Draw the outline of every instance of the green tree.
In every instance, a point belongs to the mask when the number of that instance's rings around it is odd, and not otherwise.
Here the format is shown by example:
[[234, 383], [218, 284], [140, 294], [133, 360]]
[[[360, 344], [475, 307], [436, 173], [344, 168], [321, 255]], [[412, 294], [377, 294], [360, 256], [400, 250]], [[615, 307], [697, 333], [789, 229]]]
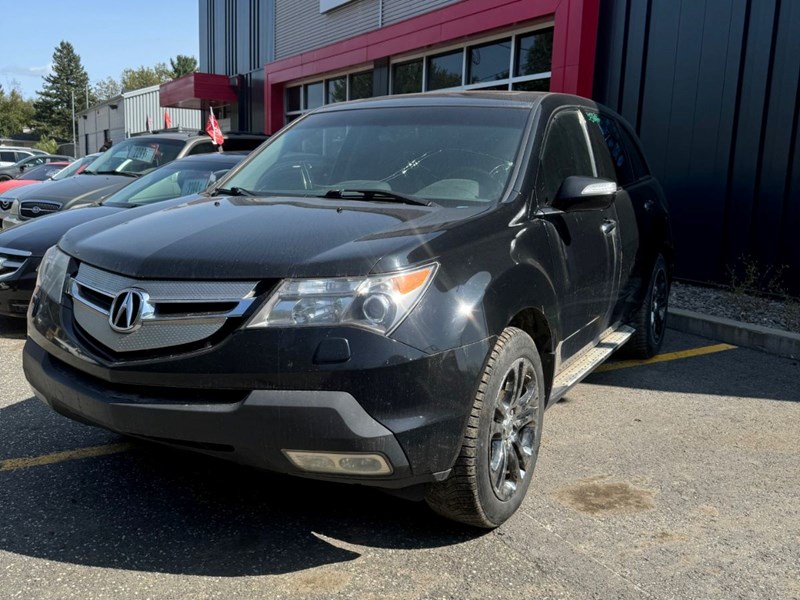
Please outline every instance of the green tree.
[[94, 95], [97, 101], [100, 102], [110, 99], [122, 93], [122, 87], [120, 83], [112, 77], [110, 76], [95, 83], [93, 90]]
[[172, 78], [178, 78], [188, 74], [196, 72], [198, 67], [197, 61], [195, 57], [178, 54], [174, 59], [170, 58], [170, 63], [172, 74]]
[[172, 79], [172, 72], [168, 66], [164, 63], [158, 63], [152, 67], [141, 66], [135, 69], [129, 68], [123, 70], [120, 80], [124, 91], [131, 91], [163, 83]]
[[0, 137], [5, 137], [22, 132], [26, 128], [31, 127], [33, 123], [34, 114], [33, 101], [24, 99], [18, 87], [14, 86], [9, 93], [6, 93], [0, 85]]
[[47, 136], [42, 136], [38, 142], [33, 147], [42, 150], [51, 154], [57, 153], [58, 149], [58, 143], [53, 139]]
[[43, 87], [34, 103], [36, 128], [43, 134], [66, 139], [71, 137], [72, 133], [71, 113], [72, 109], [72, 94], [74, 93], [76, 111], [85, 109], [92, 105], [94, 99], [91, 93], [87, 97], [86, 90], [89, 84], [89, 78], [72, 44], [62, 40], [53, 53], [51, 73], [43, 77], [44, 81]]

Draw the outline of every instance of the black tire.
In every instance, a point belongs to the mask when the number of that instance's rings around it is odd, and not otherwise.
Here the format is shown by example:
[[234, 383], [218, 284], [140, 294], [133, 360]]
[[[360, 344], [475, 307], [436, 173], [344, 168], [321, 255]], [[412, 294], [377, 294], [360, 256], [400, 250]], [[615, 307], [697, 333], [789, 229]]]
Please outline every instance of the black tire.
[[4, 175], [0, 175], [0, 182], [8, 181], [12, 179], [10, 176]]
[[665, 260], [662, 255], [658, 255], [649, 280], [647, 293], [641, 306], [634, 316], [631, 323], [635, 327], [636, 331], [624, 347], [626, 355], [632, 358], [645, 359], [650, 358], [659, 352], [665, 337], [670, 284], [669, 276]]
[[446, 518], [481, 528], [494, 528], [502, 524], [518, 509], [530, 485], [537, 459], [541, 436], [545, 403], [544, 381], [540, 357], [532, 339], [519, 328], [506, 328], [496, 342], [483, 373], [468, 422], [461, 449], [450, 477], [444, 481], [430, 485], [425, 501], [433, 510]]

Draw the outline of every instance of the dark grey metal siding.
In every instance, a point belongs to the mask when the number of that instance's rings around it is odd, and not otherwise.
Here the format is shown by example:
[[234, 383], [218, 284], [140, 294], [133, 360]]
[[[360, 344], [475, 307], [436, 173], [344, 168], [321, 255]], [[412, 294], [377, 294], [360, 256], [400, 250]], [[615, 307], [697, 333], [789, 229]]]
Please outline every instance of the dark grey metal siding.
[[202, 72], [232, 75], [248, 72], [261, 67], [274, 59], [274, 0], [199, 0], [199, 26], [200, 46], [199, 69]]
[[784, 282], [800, 293], [800, 157], [798, 153], [798, 109], [800, 102], [800, 4], [797, 0], [602, 0], [596, 67], [595, 98], [622, 113], [638, 130], [653, 171], [665, 187], [673, 214], [678, 275], [690, 279], [726, 282], [729, 269], [746, 255], [759, 262], [761, 267], [787, 265]]

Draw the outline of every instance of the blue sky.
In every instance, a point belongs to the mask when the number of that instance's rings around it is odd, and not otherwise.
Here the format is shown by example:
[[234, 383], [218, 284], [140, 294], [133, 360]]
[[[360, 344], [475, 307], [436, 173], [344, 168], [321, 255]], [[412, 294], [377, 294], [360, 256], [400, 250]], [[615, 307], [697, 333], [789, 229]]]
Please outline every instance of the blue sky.
[[131, 1], [87, 0], [37, 0], [31, 3], [19, 2], [3, 3], [3, 26], [0, 38], [0, 84], [8, 91], [16, 80], [26, 97], [33, 97], [42, 86], [42, 75], [47, 72], [55, 48], [62, 39], [71, 42], [79, 55], [92, 83], [110, 76], [118, 79], [123, 68], [153, 65], [180, 54], [198, 57], [198, 0], [141, 0]]

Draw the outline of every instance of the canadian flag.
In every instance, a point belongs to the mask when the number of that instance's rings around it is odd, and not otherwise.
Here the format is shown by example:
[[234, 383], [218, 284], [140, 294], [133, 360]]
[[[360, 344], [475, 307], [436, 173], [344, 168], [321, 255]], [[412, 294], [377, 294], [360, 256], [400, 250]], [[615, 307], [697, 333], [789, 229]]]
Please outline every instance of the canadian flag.
[[215, 145], [222, 145], [224, 141], [224, 137], [215, 116], [212, 108], [209, 108], [210, 112], [205, 129], [206, 133], [211, 137], [212, 141]]
[[172, 124], [170, 115], [168, 113], [166, 109], [164, 111], [164, 118], [165, 128], [170, 128]]

